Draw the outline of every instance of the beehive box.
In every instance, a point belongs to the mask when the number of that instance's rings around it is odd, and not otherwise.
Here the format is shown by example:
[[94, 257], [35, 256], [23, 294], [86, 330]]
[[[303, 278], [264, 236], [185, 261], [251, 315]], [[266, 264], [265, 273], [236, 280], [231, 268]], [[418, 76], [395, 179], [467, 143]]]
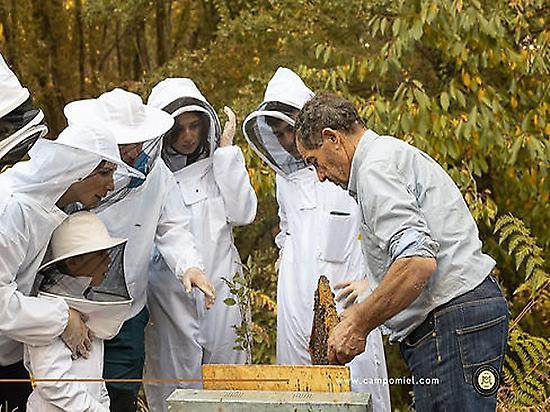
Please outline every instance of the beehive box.
[[367, 393], [341, 392], [337, 393], [323, 392], [298, 392], [221, 390], [223, 391], [183, 389], [177, 389], [168, 399], [168, 411], [173, 412], [241, 412], [245, 411], [260, 412], [373, 412], [371, 395]]
[[345, 366], [333, 366], [317, 365], [313, 366], [291, 365], [210, 365], [203, 365], [203, 386], [205, 390], [246, 390], [269, 391], [310, 392], [350, 392], [350, 375], [349, 368]]

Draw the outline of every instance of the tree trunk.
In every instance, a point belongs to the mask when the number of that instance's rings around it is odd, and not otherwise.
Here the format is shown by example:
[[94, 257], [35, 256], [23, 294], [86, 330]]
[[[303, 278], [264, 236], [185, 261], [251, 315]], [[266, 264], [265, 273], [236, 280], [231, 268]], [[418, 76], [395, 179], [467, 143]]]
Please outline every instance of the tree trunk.
[[2, 0], [0, 3], [0, 23], [2, 27], [3, 36], [5, 40], [5, 59], [7, 60], [14, 72], [18, 73], [19, 66], [19, 62], [17, 58], [15, 49], [16, 45], [17, 24], [16, 13], [16, 5], [15, 0], [11, 0], [11, 7], [7, 6], [7, 1]]
[[163, 65], [166, 61], [167, 56], [166, 43], [166, 12], [164, 4], [166, 2], [163, 0], [156, 0], [156, 32], [157, 54], [157, 63], [159, 66]]
[[75, 0], [75, 18], [77, 37], [78, 56], [79, 76], [79, 96], [83, 96], [85, 89], [85, 53], [84, 34], [82, 18], [82, 0]]

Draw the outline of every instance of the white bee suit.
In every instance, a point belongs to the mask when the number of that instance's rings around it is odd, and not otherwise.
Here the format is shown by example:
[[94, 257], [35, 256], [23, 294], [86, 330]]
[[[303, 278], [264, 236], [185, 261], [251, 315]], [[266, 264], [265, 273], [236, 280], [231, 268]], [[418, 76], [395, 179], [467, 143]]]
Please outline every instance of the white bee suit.
[[48, 343], [63, 332], [68, 320], [68, 307], [62, 299], [45, 302], [29, 296], [38, 269], [44, 257], [52, 232], [66, 218], [66, 214], [57, 207], [56, 203], [71, 184], [89, 175], [103, 159], [116, 163], [122, 163], [114, 138], [109, 134], [72, 126], [65, 129], [55, 141], [40, 139], [30, 151], [30, 160], [18, 163], [0, 176], [0, 281], [0, 365], [9, 365], [20, 361], [23, 356], [23, 343], [39, 345]]
[[[167, 111], [175, 117], [185, 111], [204, 113], [209, 125], [204, 154], [191, 164], [185, 165], [186, 159], [180, 159], [181, 163], [178, 168], [177, 157], [172, 163], [166, 153], [166, 136], [163, 156], [173, 171], [178, 186], [177, 191], [191, 217], [191, 230], [195, 238], [205, 266], [205, 273], [216, 289], [216, 302], [212, 308], [205, 311], [202, 293], [196, 291], [191, 295], [186, 294], [179, 283], [173, 280], [163, 259], [158, 255], [153, 259], [150, 270], [148, 294], [148, 306], [150, 314], [150, 322], [146, 330], [146, 351], [145, 378], [182, 379], [200, 379], [202, 375], [201, 365], [207, 363], [245, 363], [246, 356], [244, 352], [233, 349], [236, 337], [232, 325], [240, 325], [241, 317], [238, 307], [225, 305], [224, 299], [231, 296], [229, 289], [221, 277], [232, 278], [235, 273], [242, 272], [238, 252], [233, 242], [232, 226], [250, 224], [255, 218], [257, 203], [255, 192], [251, 186], [241, 150], [235, 146], [219, 147], [220, 125], [214, 110], [190, 79], [166, 79], [154, 88], [147, 104], [166, 110], [168, 104], [177, 103]], [[166, 399], [175, 388], [202, 387], [200, 383], [183, 382], [178, 383], [145, 383], [145, 389], [150, 411], [167, 411]]]
[[[153, 248], [157, 247], [177, 279], [181, 279], [185, 271], [191, 267], [202, 268], [202, 263], [196, 249], [193, 237], [189, 231], [190, 214], [177, 194], [178, 188], [173, 175], [160, 157], [160, 151], [156, 149], [160, 144], [159, 137], [173, 125], [173, 119], [162, 111], [148, 108], [137, 95], [118, 88], [105, 93], [96, 99], [89, 99], [72, 102], [63, 109], [69, 124], [79, 122], [90, 124], [96, 122], [103, 123], [114, 135], [119, 145], [141, 143], [150, 150], [148, 163], [150, 167], [145, 171], [145, 178], [140, 184], [131, 186], [123, 197], [118, 198], [115, 202], [108, 200], [99, 206], [95, 211], [106, 226], [112, 236], [128, 238], [125, 254], [125, 276], [133, 303], [126, 320], [133, 318], [145, 307], [147, 283], [148, 267]], [[115, 177], [115, 191], [121, 182], [127, 182], [125, 176]]]
[[[87, 326], [93, 334], [92, 348], [87, 359], [80, 357], [74, 360], [71, 352], [59, 337], [44, 345], [25, 345], [25, 365], [35, 380], [34, 389], [27, 402], [28, 412], [57, 411], [108, 411], [110, 403], [105, 382], [101, 381], [103, 373], [104, 339], [109, 339], [118, 333], [131, 303], [124, 277], [123, 262], [125, 239], [112, 238], [97, 216], [87, 211], [70, 215], [55, 231], [50, 242], [50, 251], [51, 259], [39, 269], [33, 289], [37, 290], [40, 301], [46, 303], [52, 300], [64, 300], [68, 306], [85, 315]], [[106, 263], [100, 284], [96, 275], [94, 284], [91, 276], [74, 276], [66, 273], [66, 267], [57, 264], [71, 257], [82, 256], [99, 251], [109, 254]], [[94, 268], [88, 266], [88, 273], [93, 273]]]
[[201, 261], [195, 248], [193, 239], [189, 231], [189, 215], [179, 198], [174, 195], [178, 189], [173, 176], [162, 160], [158, 159], [145, 181], [140, 187], [134, 189], [123, 199], [97, 214], [108, 228], [110, 233], [115, 237], [128, 237], [125, 260], [125, 270], [130, 294], [134, 300], [126, 319], [134, 317], [145, 307], [146, 301], [147, 277], [149, 263], [153, 246], [158, 248], [169, 265], [173, 278], [180, 284], [180, 280], [186, 270], [191, 267], [202, 267]]
[[[36, 386], [27, 403], [27, 412], [69, 411], [108, 412], [110, 403], [105, 383], [101, 381], [103, 374], [104, 339], [109, 339], [117, 333], [130, 306], [130, 302], [105, 302], [97, 303], [64, 298], [56, 298], [52, 295], [40, 296], [40, 302], [47, 302], [51, 300], [66, 300], [69, 306], [88, 316], [89, 320], [87, 324], [95, 335], [92, 341], [92, 347], [87, 359], [80, 357], [76, 359], [72, 359], [70, 350], [59, 337], [55, 338], [47, 345], [37, 346], [25, 345], [25, 365], [36, 379], [44, 378], [51, 379], [66, 379], [67, 381], [36, 381]], [[89, 379], [98, 381], [69, 381], [71, 379]], [[97, 328], [89, 322], [93, 320]]]
[[[25, 359], [26, 367], [32, 371], [34, 378], [47, 377], [51, 379], [71, 379], [84, 377], [88, 379], [102, 379], [103, 367], [103, 341], [94, 337], [92, 341], [92, 347], [88, 359], [80, 358], [73, 360], [70, 351], [61, 339], [57, 337], [49, 345], [32, 347], [26, 346], [25, 351]], [[36, 386], [27, 403], [27, 411], [32, 412], [84, 411], [89, 412], [108, 412], [110, 403], [105, 385], [101, 382], [74, 382], [62, 381], [60, 382], [37, 382]]]
[[[263, 103], [248, 117], [243, 126], [245, 136], [255, 151], [277, 172], [276, 179], [277, 200], [279, 205], [280, 231], [275, 240], [280, 252], [280, 260], [277, 296], [277, 364], [311, 364], [311, 357], [308, 351], [313, 319], [314, 294], [320, 274], [327, 276], [333, 288], [336, 283], [346, 280], [357, 280], [366, 278], [365, 269], [359, 237], [360, 219], [360, 210], [356, 202], [342, 189], [330, 182], [320, 182], [313, 168], [300, 164], [298, 160], [277, 162], [282, 156], [271, 149], [277, 140], [266, 126], [270, 118], [282, 120], [293, 126], [293, 121], [288, 113], [278, 112], [266, 102], [279, 102], [298, 110], [314, 95], [296, 74], [286, 68], [279, 68], [267, 87]], [[380, 331], [376, 328], [368, 336], [365, 352], [354, 359], [350, 364], [352, 390], [369, 392], [373, 395], [374, 411], [390, 411], [389, 386], [380, 384], [370, 385], [371, 379], [387, 377], [383, 343]], [[264, 143], [271, 137], [271, 146]], [[337, 305], [339, 313], [343, 309]]]

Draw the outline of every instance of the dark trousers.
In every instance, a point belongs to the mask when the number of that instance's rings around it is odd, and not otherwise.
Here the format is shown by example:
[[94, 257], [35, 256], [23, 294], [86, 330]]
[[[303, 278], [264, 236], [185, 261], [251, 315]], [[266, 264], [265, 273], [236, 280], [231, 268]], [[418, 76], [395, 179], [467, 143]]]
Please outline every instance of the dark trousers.
[[[144, 330], [148, 322], [149, 317], [147, 309], [145, 308], [134, 317], [126, 321], [117, 335], [112, 339], [104, 341], [104, 379], [142, 379], [145, 355], [144, 342]], [[110, 409], [113, 412], [134, 412], [137, 408], [137, 398], [139, 390], [141, 386], [141, 382], [109, 382], [106, 384], [109, 395], [111, 404]]]
[[[15, 410], [18, 412], [25, 411], [27, 400], [32, 391], [32, 387], [30, 381], [25, 382], [5, 382], [0, 383], [0, 411], [11, 411]], [[0, 366], [0, 379], [29, 379], [29, 374], [24, 365], [22, 360], [21, 362], [6, 366]]]
[[496, 394], [501, 378], [501, 372], [506, 349], [509, 315], [506, 302], [493, 276], [488, 276], [479, 286], [468, 292], [435, 309], [422, 324], [401, 342], [401, 352], [413, 375], [415, 410], [421, 412], [443, 411], [452, 412], [488, 412], [496, 410]]

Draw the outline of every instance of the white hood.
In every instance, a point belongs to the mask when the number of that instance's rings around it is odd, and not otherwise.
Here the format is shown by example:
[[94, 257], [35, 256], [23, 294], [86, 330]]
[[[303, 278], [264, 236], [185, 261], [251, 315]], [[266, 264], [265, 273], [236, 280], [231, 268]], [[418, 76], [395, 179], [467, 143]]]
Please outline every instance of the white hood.
[[29, 152], [31, 160], [18, 163], [0, 176], [0, 191], [3, 195], [0, 201], [0, 214], [11, 194], [22, 194], [26, 195], [47, 212], [56, 208], [55, 204], [68, 188], [72, 184], [89, 175], [103, 159], [115, 163], [120, 166], [124, 164], [121, 159], [114, 137], [107, 130], [84, 128], [74, 125], [64, 129], [55, 141], [40, 139]]
[[[289, 69], [280, 67], [268, 84], [263, 101], [254, 112], [249, 115], [243, 123], [243, 134], [254, 151], [278, 173], [286, 177], [307, 166], [302, 160], [293, 156], [280, 144], [272, 127], [268, 122], [278, 119], [294, 127], [294, 120], [291, 113], [301, 109], [306, 102], [314, 96], [313, 92], [307, 87], [299, 76]], [[280, 106], [277, 109], [271, 106]]]
[[[219, 119], [213, 107], [205, 98], [192, 80], [188, 78], [167, 78], [159, 83], [153, 88], [147, 104], [155, 108], [161, 109], [170, 114], [175, 118], [182, 113], [192, 111], [201, 112], [208, 116], [209, 120], [209, 131], [208, 133], [209, 151], [208, 157], [212, 157], [214, 151], [218, 148], [221, 135], [221, 127]], [[166, 161], [167, 150], [163, 150], [163, 157]], [[170, 166], [170, 161], [166, 162]], [[173, 167], [169, 167], [174, 171]]]
[[[190, 97], [201, 101], [211, 107], [210, 105], [192, 80], [188, 78], [167, 78], [158, 83], [152, 90], [147, 102], [148, 105], [162, 110], [171, 103], [181, 98]], [[173, 117], [177, 116], [177, 113], [171, 112]]]
[[22, 86], [13, 71], [9, 68], [2, 55], [0, 53], [0, 89], [2, 92], [2, 96], [0, 100], [0, 117], [4, 116], [22, 104], [29, 98], [30, 94], [28, 90]]
[[263, 102], [276, 101], [288, 104], [298, 109], [302, 108], [304, 104], [314, 96], [314, 93], [308, 88], [300, 77], [290, 69], [282, 67], [279, 67], [267, 86], [264, 96]]

